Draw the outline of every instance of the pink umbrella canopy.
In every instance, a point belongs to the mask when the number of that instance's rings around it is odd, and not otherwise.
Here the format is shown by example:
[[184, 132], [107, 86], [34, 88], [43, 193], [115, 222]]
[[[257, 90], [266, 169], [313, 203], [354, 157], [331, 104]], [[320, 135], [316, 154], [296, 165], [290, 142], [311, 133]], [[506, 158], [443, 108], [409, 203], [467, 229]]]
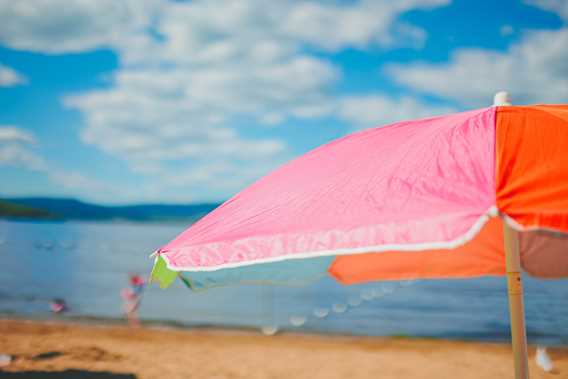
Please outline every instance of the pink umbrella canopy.
[[[560, 178], [568, 177], [568, 110], [566, 106], [534, 106], [530, 107], [492, 107], [449, 115], [399, 123], [355, 133], [322, 146], [286, 164], [242, 191], [196, 223], [172, 241], [157, 251], [155, 278], [167, 283], [180, 272], [190, 272], [188, 282], [192, 287], [209, 286], [237, 282], [298, 282], [328, 274], [345, 283], [382, 279], [400, 279], [434, 277], [464, 277], [505, 274], [502, 230], [503, 218], [518, 230], [544, 229], [560, 232], [568, 232], [568, 202], [563, 194], [568, 194], [568, 184]], [[563, 237], [543, 233], [521, 238], [526, 251], [523, 258], [536, 276], [568, 276], [568, 258], [561, 250]], [[535, 259], [535, 247], [554, 246], [547, 261], [542, 253]], [[548, 161], [548, 172], [533, 163], [535, 153]], [[544, 153], [541, 146], [553, 142], [557, 148]], [[405, 252], [416, 252], [412, 259], [400, 258]], [[543, 192], [543, 182], [553, 183]], [[535, 124], [542, 135], [534, 133]]]
[[392, 250], [418, 250], [455, 247], [472, 238], [491, 215], [495, 215], [495, 176], [493, 160], [495, 110], [490, 108], [443, 117], [400, 123], [387, 128], [377, 128], [353, 134], [323, 146], [291, 162], [255, 183], [209, 214], [159, 251], [171, 270], [205, 271], [300, 258]]

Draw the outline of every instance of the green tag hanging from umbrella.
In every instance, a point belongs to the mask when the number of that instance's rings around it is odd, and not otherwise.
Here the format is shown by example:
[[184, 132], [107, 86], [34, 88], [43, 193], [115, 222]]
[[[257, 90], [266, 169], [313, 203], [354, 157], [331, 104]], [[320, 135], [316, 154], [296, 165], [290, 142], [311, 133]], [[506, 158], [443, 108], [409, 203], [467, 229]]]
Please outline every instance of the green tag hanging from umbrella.
[[178, 276], [178, 272], [169, 269], [165, 261], [162, 257], [158, 255], [151, 273], [151, 277], [150, 281], [156, 281], [162, 289], [168, 288]]

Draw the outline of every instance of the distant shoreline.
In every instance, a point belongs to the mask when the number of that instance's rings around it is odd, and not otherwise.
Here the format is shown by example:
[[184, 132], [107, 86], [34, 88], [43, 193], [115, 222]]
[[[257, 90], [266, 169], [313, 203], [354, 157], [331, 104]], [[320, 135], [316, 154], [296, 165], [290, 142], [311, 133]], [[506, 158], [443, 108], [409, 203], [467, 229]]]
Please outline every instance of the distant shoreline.
[[144, 220], [128, 219], [123, 219], [119, 218], [113, 219], [62, 219], [64, 218], [54, 219], [28, 218], [13, 218], [0, 216], [0, 222], [28, 223], [31, 224], [57, 224], [74, 223], [97, 224], [137, 225], [148, 225], [165, 226], [172, 225], [189, 226], [197, 220], [179, 219]]
[[37, 220], [58, 222], [76, 220], [101, 221], [167, 222], [177, 223], [182, 222], [194, 222], [219, 206], [219, 203], [171, 204], [143, 204], [108, 206], [89, 203], [73, 199], [59, 198], [27, 197], [25, 198], [6, 198], [0, 199], [0, 219], [15, 221]]

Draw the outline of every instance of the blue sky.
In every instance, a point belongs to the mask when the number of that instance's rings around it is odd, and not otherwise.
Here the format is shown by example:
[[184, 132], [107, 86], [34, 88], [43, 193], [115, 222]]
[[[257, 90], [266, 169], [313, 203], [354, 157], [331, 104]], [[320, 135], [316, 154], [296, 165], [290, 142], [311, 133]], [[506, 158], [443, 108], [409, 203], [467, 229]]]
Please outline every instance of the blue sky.
[[568, 0], [486, 1], [416, 0], [382, 1], [226, 1], [106, 0], [24, 0], [0, 2], [0, 196], [40, 196], [71, 197], [108, 204], [222, 201], [273, 168], [321, 144], [358, 129], [399, 121], [490, 105], [493, 93], [502, 89], [511, 91], [514, 103], [568, 103]]

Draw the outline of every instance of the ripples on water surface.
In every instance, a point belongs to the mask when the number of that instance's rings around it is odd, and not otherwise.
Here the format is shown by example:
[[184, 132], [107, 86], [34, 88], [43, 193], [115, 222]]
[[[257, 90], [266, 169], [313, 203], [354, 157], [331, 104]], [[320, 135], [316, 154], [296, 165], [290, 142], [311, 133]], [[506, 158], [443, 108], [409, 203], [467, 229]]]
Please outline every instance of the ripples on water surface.
[[[264, 327], [266, 334], [272, 334], [276, 328], [367, 335], [401, 335], [506, 340], [509, 336], [506, 284], [504, 278], [484, 278], [472, 280], [451, 280], [404, 282], [387, 282], [345, 287], [329, 279], [301, 288], [283, 287], [240, 286], [213, 289], [199, 293], [189, 292], [180, 282], [165, 291], [152, 285], [145, 293], [140, 313], [144, 320], [175, 322], [190, 325], [215, 325], [253, 327]], [[185, 225], [68, 222], [64, 223], [36, 223], [0, 221], [0, 314], [9, 317], [50, 318], [48, 300], [55, 297], [64, 297], [71, 309], [67, 317], [119, 318], [123, 316], [120, 290], [126, 285], [129, 272], [149, 273], [152, 263], [147, 255], [185, 229]], [[568, 280], [542, 281], [528, 278], [525, 282], [528, 336], [531, 343], [568, 344]]]

